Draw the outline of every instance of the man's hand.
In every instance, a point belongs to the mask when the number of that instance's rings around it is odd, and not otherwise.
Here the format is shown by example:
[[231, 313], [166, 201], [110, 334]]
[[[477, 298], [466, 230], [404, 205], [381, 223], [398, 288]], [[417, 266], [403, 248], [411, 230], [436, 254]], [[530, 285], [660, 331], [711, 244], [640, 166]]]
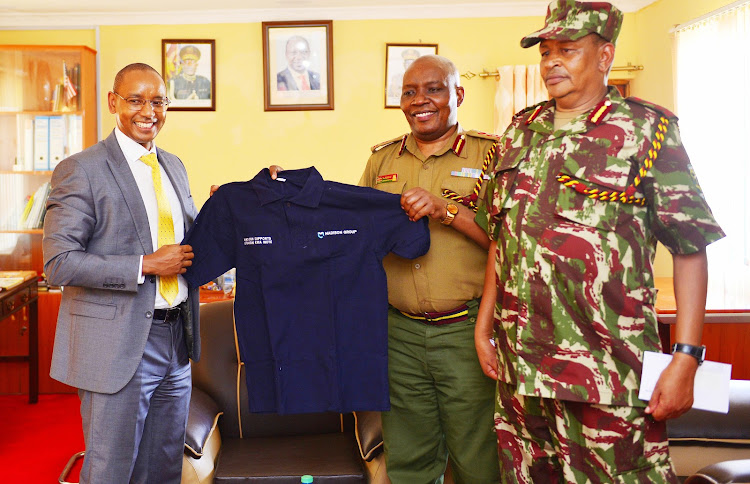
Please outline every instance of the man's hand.
[[217, 191], [220, 186], [221, 185], [211, 185], [210, 190], [210, 192], [209, 197], [210, 197]]
[[494, 380], [498, 380], [498, 368], [497, 353], [494, 345], [491, 343], [492, 339], [492, 333], [489, 334], [485, 331], [479, 331], [479, 326], [475, 326], [475, 346], [481, 369], [485, 375]]
[[186, 268], [192, 265], [192, 261], [194, 254], [191, 245], [186, 245], [172, 244], [160, 247], [157, 251], [143, 257], [143, 262], [142, 273], [151, 275], [166, 276], [181, 274], [186, 273]]
[[271, 165], [269, 168], [271, 179], [274, 180], [277, 178], [279, 172], [285, 171], [284, 170], [281, 166], [275, 165]]
[[447, 215], [447, 211], [446, 207], [447, 201], [436, 196], [424, 189], [419, 187], [415, 187], [402, 194], [401, 199], [401, 206], [408, 216], [410, 220], [416, 221], [425, 216], [432, 218], [439, 221], [444, 219]]
[[678, 417], [689, 410], [693, 403], [693, 391], [695, 375], [698, 365], [697, 360], [692, 356], [677, 352], [673, 357], [672, 362], [667, 366], [658, 379], [653, 393], [645, 412], [652, 415], [655, 420], [664, 420]]

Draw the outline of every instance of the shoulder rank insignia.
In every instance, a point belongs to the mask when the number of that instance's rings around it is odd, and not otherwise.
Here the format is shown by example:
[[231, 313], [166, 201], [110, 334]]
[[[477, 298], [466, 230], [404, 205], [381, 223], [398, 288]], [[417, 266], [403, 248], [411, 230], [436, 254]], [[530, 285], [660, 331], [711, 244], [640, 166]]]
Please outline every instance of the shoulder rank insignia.
[[477, 131], [475, 130], [472, 130], [465, 132], [466, 135], [477, 138], [485, 139], [493, 141], [498, 141], [500, 138], [500, 136], [496, 134]]
[[374, 153], [385, 147], [400, 141], [404, 147], [407, 135], [403, 135], [393, 139], [377, 144], [371, 147], [371, 151]]
[[676, 115], [667, 109], [661, 106], [644, 100], [636, 97], [629, 97], [625, 100], [631, 102], [647, 107], [655, 111], [662, 116], [672, 119], [677, 119]]
[[595, 125], [599, 125], [603, 120], [606, 115], [613, 109], [611, 100], [605, 98], [594, 108], [588, 117], [588, 120]]
[[[534, 119], [538, 116], [541, 111], [543, 107], [543, 104], [538, 104], [533, 110], [530, 116], [526, 119], [525, 124], [528, 125], [532, 123]], [[520, 112], [524, 114], [525, 111]]]
[[459, 134], [461, 135], [457, 136], [451, 148], [452, 151], [458, 156], [460, 155], [466, 143], [466, 135], [464, 134]]

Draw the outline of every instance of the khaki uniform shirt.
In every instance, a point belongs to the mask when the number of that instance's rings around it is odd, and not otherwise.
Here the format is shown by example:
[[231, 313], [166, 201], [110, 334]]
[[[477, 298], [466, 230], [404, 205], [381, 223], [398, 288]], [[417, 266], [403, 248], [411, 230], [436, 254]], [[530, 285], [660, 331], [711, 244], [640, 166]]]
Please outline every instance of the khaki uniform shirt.
[[[442, 225], [439, 221], [429, 220], [431, 243], [429, 252], [423, 256], [409, 261], [390, 253], [383, 261], [388, 281], [389, 303], [400, 310], [415, 313], [448, 311], [481, 296], [487, 253], [473, 241], [449, 226]], [[359, 184], [396, 194], [401, 194], [414, 187], [421, 187], [443, 199], [442, 189], [448, 189], [462, 196], [471, 196], [479, 178], [458, 175], [474, 168], [473, 176], [478, 176], [486, 156], [497, 140], [495, 136], [474, 132], [464, 132], [460, 127], [441, 151], [426, 158], [419, 150], [412, 134], [375, 146]], [[482, 205], [484, 197], [484, 185], [483, 181], [477, 204]]]

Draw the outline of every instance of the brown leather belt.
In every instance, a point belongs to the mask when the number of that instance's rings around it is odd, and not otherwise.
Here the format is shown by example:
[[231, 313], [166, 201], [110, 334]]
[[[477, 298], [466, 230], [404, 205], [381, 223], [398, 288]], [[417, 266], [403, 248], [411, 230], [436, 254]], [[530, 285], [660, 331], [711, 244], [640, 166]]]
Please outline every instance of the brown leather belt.
[[425, 324], [436, 326], [448, 324], [456, 322], [465, 321], [468, 317], [468, 306], [465, 304], [453, 309], [442, 312], [427, 312], [416, 314], [398, 310], [400, 313], [412, 319], [417, 320]]

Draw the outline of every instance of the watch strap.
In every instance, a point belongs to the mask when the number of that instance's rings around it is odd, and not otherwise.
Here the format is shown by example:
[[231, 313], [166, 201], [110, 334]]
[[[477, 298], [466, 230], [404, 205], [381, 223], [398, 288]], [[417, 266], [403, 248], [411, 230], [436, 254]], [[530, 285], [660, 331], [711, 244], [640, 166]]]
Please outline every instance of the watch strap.
[[705, 356], [706, 349], [705, 345], [701, 346], [697, 346], [688, 344], [680, 343], [675, 343], [672, 347], [672, 353], [678, 352], [687, 354], [694, 357], [698, 362], [699, 365], [703, 363]]

